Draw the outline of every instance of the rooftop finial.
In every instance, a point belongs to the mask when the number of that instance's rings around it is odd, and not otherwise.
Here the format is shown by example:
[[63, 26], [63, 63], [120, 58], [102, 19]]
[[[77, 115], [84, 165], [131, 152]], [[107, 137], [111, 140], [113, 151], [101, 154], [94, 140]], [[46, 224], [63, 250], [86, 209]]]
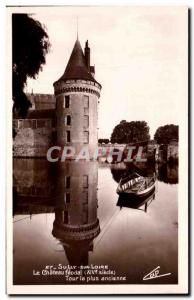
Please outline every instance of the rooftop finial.
[[78, 32], [79, 34], [78, 29], [78, 15], [77, 17], [77, 40], [79, 39], [78, 36]]

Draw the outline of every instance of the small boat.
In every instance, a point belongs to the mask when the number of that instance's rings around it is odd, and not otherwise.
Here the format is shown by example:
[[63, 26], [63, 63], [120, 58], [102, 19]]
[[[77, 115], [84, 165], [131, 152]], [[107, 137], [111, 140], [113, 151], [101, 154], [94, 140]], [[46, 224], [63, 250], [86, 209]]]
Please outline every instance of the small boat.
[[[138, 209], [139, 210], [144, 210], [146, 213], [148, 207], [152, 202], [155, 198], [155, 187], [146, 195], [141, 197], [131, 194], [124, 193], [119, 195], [117, 206], [119, 206], [121, 208], [125, 207], [126, 208]], [[144, 206], [146, 207], [143, 209], [142, 208]]]
[[140, 197], [144, 196], [150, 193], [155, 187], [155, 182], [156, 180], [155, 175], [152, 177], [144, 177], [140, 175], [137, 173], [133, 173], [133, 174], [126, 177], [120, 179], [119, 184], [116, 191], [119, 195], [124, 194], [131, 194]]

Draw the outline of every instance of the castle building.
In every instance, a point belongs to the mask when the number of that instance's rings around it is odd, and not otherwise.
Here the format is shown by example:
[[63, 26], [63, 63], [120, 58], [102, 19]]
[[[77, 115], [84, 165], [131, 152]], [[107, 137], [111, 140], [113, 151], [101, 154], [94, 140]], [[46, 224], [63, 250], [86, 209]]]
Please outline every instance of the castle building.
[[87, 41], [83, 52], [82, 48], [78, 39], [77, 39], [64, 73], [54, 84], [54, 95], [36, 94], [28, 95], [33, 107], [28, 112], [27, 118], [22, 119], [15, 113], [13, 120], [13, 127], [17, 134], [14, 140], [14, 157], [45, 157], [48, 149], [53, 145], [66, 146], [74, 146], [77, 154], [83, 146], [87, 145], [92, 154], [98, 144], [98, 131], [97, 127], [98, 117], [98, 108], [101, 86], [94, 77], [95, 73], [95, 67], [90, 65], [90, 49]]

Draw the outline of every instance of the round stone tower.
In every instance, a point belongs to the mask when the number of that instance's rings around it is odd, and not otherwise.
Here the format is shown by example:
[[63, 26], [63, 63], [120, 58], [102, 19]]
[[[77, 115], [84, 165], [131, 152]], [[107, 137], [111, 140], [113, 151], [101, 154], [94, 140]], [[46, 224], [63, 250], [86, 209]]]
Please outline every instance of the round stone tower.
[[62, 164], [60, 162], [57, 166], [57, 170], [56, 177], [57, 179], [55, 193], [55, 219], [53, 225], [53, 229], [52, 233], [55, 238], [57, 238], [64, 247], [69, 263], [73, 265], [79, 265], [88, 264], [89, 252], [93, 250], [93, 240], [100, 234], [100, 226], [97, 214], [97, 209], [98, 205], [97, 200], [98, 166], [97, 161], [91, 161], [87, 162], [83, 161], [76, 162], [72, 160], [68, 160]]
[[84, 54], [79, 41], [80, 40], [76, 40], [73, 50], [64, 73], [61, 78], [54, 83], [54, 89], [56, 100], [57, 133], [57, 144], [60, 146], [74, 146], [77, 154], [78, 154], [83, 146], [87, 146], [91, 156], [92, 156], [98, 143], [97, 122], [98, 108], [101, 86], [94, 78], [95, 71], [94, 66], [90, 66], [90, 49], [87, 40]]

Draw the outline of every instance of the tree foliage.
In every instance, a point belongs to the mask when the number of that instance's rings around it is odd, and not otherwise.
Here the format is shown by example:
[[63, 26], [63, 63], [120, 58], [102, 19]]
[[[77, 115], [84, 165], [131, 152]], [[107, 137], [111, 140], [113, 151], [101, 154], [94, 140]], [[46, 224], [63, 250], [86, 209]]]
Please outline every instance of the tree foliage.
[[134, 143], [144, 141], [146, 141], [150, 139], [149, 131], [149, 127], [146, 121], [134, 121], [128, 122], [124, 120], [123, 120], [119, 123], [121, 124], [116, 125], [114, 129], [113, 130], [111, 137], [111, 143], [120, 143], [118, 144], [127, 143]]
[[49, 39], [47, 34], [44, 28], [41, 23], [35, 20], [26, 14], [13, 14], [12, 17], [12, 95], [14, 104], [13, 105], [13, 111], [17, 111], [21, 117], [25, 117], [26, 114], [31, 104], [27, 97], [23, 91], [27, 81], [27, 78], [31, 78], [35, 79], [42, 67], [45, 63], [45, 57], [49, 50], [50, 46]]
[[154, 139], [156, 140], [158, 144], [167, 144], [174, 139], [178, 140], [178, 126], [173, 124], [169, 124], [171, 125], [160, 126], [156, 131], [155, 136], [154, 134]]

